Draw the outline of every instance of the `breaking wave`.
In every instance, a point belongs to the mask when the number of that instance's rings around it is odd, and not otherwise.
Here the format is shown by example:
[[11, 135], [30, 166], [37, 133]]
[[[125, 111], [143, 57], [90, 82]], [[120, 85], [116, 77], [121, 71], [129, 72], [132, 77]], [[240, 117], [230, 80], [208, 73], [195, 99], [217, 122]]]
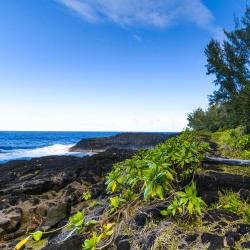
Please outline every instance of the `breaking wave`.
[[55, 144], [53, 145], [39, 148], [31, 149], [27, 149], [1, 150], [0, 153], [0, 163], [3, 163], [11, 160], [22, 159], [28, 159], [45, 156], [62, 155], [73, 155], [81, 157], [87, 155], [87, 153], [77, 152], [70, 152], [69, 149], [75, 144], [65, 145], [59, 144]]

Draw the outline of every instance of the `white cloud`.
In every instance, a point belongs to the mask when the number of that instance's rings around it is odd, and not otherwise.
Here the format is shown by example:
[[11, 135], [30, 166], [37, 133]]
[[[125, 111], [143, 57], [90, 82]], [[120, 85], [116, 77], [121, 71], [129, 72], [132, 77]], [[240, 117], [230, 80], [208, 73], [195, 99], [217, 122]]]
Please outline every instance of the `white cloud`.
[[65, 5], [77, 13], [88, 22], [97, 22], [110, 21], [123, 26], [150, 26], [163, 28], [180, 21], [187, 22], [192, 22], [201, 27], [206, 28], [209, 30], [213, 29], [213, 16], [210, 10], [203, 4], [202, 0], [56, 0]]

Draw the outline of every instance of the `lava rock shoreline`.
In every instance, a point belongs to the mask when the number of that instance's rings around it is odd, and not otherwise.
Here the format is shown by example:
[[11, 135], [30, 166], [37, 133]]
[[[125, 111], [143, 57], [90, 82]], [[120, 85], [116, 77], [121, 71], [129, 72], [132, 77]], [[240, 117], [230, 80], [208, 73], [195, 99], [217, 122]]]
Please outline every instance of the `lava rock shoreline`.
[[120, 133], [116, 135], [109, 137], [105, 137], [91, 138], [83, 139], [74, 146], [70, 148], [70, 151], [104, 151], [110, 148], [131, 149], [135, 150], [152, 148], [154, 146], [165, 141], [170, 138], [179, 135], [179, 133], [138, 133], [134, 132], [132, 133]]
[[[105, 191], [104, 177], [111, 169], [113, 164], [132, 157], [137, 151], [133, 149], [152, 147], [157, 144], [174, 135], [167, 135], [147, 138], [144, 142], [138, 139], [142, 136], [133, 135], [130, 139], [119, 140], [116, 138], [125, 138], [125, 133], [120, 136], [113, 136], [117, 139], [107, 138], [86, 139], [81, 141], [80, 150], [86, 149], [105, 150], [104, 152], [81, 158], [72, 156], [52, 156], [36, 158], [29, 160], [17, 160], [0, 165], [0, 249], [7, 250], [13, 249], [20, 237], [25, 235], [27, 231], [54, 229], [66, 224], [70, 215], [89, 206], [87, 201], [83, 201], [81, 194], [87, 190], [91, 192], [91, 196], [104, 204], [95, 208], [91, 213], [98, 216], [107, 202], [108, 197]], [[160, 210], [167, 204], [162, 203], [152, 207], [141, 207], [128, 222], [134, 228], [133, 235], [119, 235], [115, 241], [114, 249], [123, 250], [133, 249], [133, 242], [137, 242], [145, 250], [150, 249], [155, 243], [163, 229], [170, 230], [175, 235], [182, 238], [177, 249], [191, 249], [195, 242], [201, 242], [206, 245], [208, 249], [221, 249], [225, 247], [233, 248], [238, 240], [250, 234], [250, 225], [241, 223], [239, 216], [222, 209], [216, 209], [205, 213], [202, 219], [203, 223], [215, 228], [210, 233], [195, 231], [191, 233], [182, 232], [175, 224], [160, 214]], [[218, 191], [228, 188], [240, 193], [242, 199], [250, 202], [250, 177], [216, 172], [208, 169], [195, 176], [198, 192], [209, 205], [218, 199]], [[75, 235], [62, 242], [68, 232], [64, 231], [49, 235], [48, 239], [42, 241], [43, 245], [36, 248], [27, 245], [25, 249], [41, 249], [45, 250], [60, 249], [80, 250], [83, 239], [81, 235]], [[160, 223], [154, 226], [145, 233], [146, 222], [152, 219]], [[243, 250], [250, 242], [242, 242]], [[132, 140], [137, 139], [134, 145]], [[119, 148], [110, 148], [115, 145]]]

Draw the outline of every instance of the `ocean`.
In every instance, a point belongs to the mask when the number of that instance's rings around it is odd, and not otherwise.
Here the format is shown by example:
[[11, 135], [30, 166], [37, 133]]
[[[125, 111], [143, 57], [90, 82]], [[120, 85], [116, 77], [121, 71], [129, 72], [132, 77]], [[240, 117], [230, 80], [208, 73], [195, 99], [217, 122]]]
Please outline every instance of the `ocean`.
[[68, 152], [69, 148], [71, 147], [79, 141], [84, 138], [91, 138], [96, 137], [111, 136], [117, 134], [117, 132], [16, 132], [0, 131], [0, 164], [5, 163], [10, 160], [25, 159], [30, 159], [35, 157], [39, 157], [53, 155], [73, 155], [81, 157], [86, 155], [88, 153], [74, 152]]

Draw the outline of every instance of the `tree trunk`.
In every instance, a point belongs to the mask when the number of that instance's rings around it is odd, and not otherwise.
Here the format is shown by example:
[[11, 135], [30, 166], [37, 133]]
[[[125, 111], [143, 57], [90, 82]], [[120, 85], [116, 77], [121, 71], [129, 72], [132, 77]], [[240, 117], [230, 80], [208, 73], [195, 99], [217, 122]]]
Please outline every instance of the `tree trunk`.
[[203, 162], [206, 162], [214, 164], [222, 164], [234, 166], [250, 166], [250, 160], [246, 160], [234, 159], [221, 158], [205, 156]]

